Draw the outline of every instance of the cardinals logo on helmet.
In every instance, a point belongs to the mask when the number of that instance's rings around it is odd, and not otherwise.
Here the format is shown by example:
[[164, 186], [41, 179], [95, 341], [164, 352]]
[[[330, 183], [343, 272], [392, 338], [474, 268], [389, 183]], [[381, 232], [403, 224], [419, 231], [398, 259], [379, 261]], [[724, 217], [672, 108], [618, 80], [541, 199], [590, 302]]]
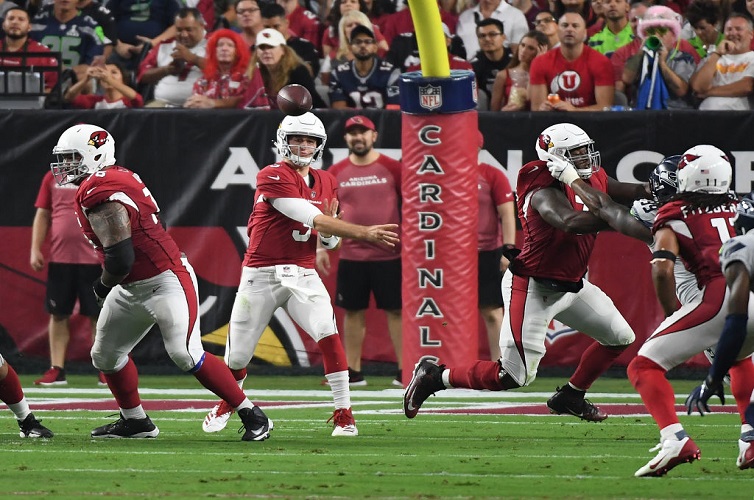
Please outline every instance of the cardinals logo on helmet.
[[99, 148], [105, 144], [107, 140], [108, 134], [104, 131], [96, 131], [91, 134], [87, 144], [96, 148]]
[[549, 135], [545, 134], [541, 134], [538, 139], [539, 145], [540, 148], [545, 151], [549, 151], [554, 145]]
[[680, 170], [687, 166], [690, 163], [700, 158], [700, 156], [691, 154], [684, 154], [678, 164], [678, 170]]

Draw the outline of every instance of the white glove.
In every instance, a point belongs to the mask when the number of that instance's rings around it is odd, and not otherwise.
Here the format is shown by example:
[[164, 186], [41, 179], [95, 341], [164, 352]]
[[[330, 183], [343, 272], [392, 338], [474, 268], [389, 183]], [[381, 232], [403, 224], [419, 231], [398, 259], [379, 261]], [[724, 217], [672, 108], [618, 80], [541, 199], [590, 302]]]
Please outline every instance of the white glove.
[[571, 162], [564, 158], [547, 153], [547, 166], [552, 176], [559, 181], [570, 186], [579, 176], [575, 168]]

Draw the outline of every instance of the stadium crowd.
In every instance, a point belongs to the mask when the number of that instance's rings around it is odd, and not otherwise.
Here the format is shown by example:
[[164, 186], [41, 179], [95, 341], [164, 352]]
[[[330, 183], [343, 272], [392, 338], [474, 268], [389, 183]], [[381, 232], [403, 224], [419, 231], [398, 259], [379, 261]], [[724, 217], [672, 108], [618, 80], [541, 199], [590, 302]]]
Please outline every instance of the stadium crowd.
[[[212, 108], [276, 108], [275, 95], [285, 84], [298, 83], [312, 91], [315, 108], [389, 109], [397, 107], [399, 73], [419, 68], [418, 50], [410, 11], [402, 0], [338, 0], [325, 4], [287, 0], [192, 1], [160, 0], [145, 3], [128, 0], [28, 0], [15, 3], [7, 0], [0, 3], [3, 20], [0, 65], [33, 66], [47, 49], [60, 53], [63, 77], [58, 80], [50, 73], [44, 79], [44, 91], [58, 90], [64, 107], [92, 108], [173, 107]], [[501, 0], [439, 0], [451, 69], [473, 69], [481, 92], [477, 109], [496, 111], [590, 111], [628, 109], [750, 110], [754, 83], [754, 3], [741, 0], [599, 0], [521, 0], [508, 3]]]

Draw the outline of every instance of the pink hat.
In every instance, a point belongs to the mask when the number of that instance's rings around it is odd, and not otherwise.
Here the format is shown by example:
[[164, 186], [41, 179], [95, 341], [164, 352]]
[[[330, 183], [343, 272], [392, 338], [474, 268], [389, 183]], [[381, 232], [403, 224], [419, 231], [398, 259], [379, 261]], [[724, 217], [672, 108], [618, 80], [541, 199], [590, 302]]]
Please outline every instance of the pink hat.
[[650, 28], [663, 27], [671, 30], [677, 39], [680, 35], [681, 29], [681, 20], [680, 16], [668, 7], [656, 5], [651, 7], [647, 10], [638, 24], [637, 30], [640, 38], [645, 40], [647, 37], [646, 30]]

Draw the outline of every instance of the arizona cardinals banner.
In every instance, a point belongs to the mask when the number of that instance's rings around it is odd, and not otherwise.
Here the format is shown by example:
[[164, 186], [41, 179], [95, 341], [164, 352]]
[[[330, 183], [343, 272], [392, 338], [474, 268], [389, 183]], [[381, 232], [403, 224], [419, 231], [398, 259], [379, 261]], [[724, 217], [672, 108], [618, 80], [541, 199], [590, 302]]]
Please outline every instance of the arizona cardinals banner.
[[[277, 159], [272, 142], [282, 114], [273, 111], [143, 110], [98, 111], [0, 110], [0, 327], [0, 352], [16, 364], [48, 362], [47, 315], [44, 309], [46, 271], [31, 271], [29, 254], [35, 198], [52, 158], [51, 151], [63, 129], [83, 121], [103, 126], [115, 136], [117, 162], [139, 173], [158, 202], [167, 227], [191, 261], [199, 278], [201, 325], [206, 349], [223, 354], [228, 318], [240, 276], [241, 259], [246, 246], [246, 230], [258, 169]], [[576, 116], [551, 113], [480, 113], [479, 127], [490, 140], [478, 159], [503, 169], [514, 187], [520, 166], [534, 158], [534, 140], [543, 129], [566, 118], [584, 128], [597, 143], [607, 174], [622, 181], [645, 182], [650, 168], [665, 155], [678, 154], [698, 143], [711, 143], [725, 150], [734, 164], [734, 185], [738, 193], [750, 192], [754, 181], [754, 151], [749, 136], [754, 126], [754, 114], [723, 112], [659, 112], [586, 113]], [[590, 262], [589, 278], [609, 294], [637, 334], [636, 344], [619, 359], [623, 367], [662, 318], [651, 283], [648, 248], [619, 234], [601, 234]], [[261, 341], [254, 362], [301, 367], [321, 364], [318, 349], [280, 310]], [[543, 367], [574, 365], [588, 342], [584, 336], [556, 323], [551, 324]], [[402, 116], [398, 111], [361, 111], [375, 123], [379, 132], [378, 151], [401, 159]], [[364, 349], [365, 362], [394, 362], [383, 314], [371, 309], [367, 313], [367, 333]], [[348, 155], [342, 135], [345, 120], [356, 112], [318, 111], [329, 133], [323, 169]], [[134, 353], [141, 366], [171, 366], [158, 335], [152, 331]], [[91, 344], [87, 322], [75, 314], [68, 360], [88, 362]], [[475, 144], [473, 126], [453, 121], [452, 132]], [[333, 270], [324, 280], [332, 294], [335, 282]], [[433, 91], [426, 94], [427, 105], [434, 105], [438, 95]], [[479, 343], [479, 357], [486, 357], [486, 340]], [[478, 324], [479, 338], [484, 339], [484, 327]], [[701, 130], [696, 124], [702, 117], [706, 126]], [[335, 308], [342, 326], [342, 311]]]

